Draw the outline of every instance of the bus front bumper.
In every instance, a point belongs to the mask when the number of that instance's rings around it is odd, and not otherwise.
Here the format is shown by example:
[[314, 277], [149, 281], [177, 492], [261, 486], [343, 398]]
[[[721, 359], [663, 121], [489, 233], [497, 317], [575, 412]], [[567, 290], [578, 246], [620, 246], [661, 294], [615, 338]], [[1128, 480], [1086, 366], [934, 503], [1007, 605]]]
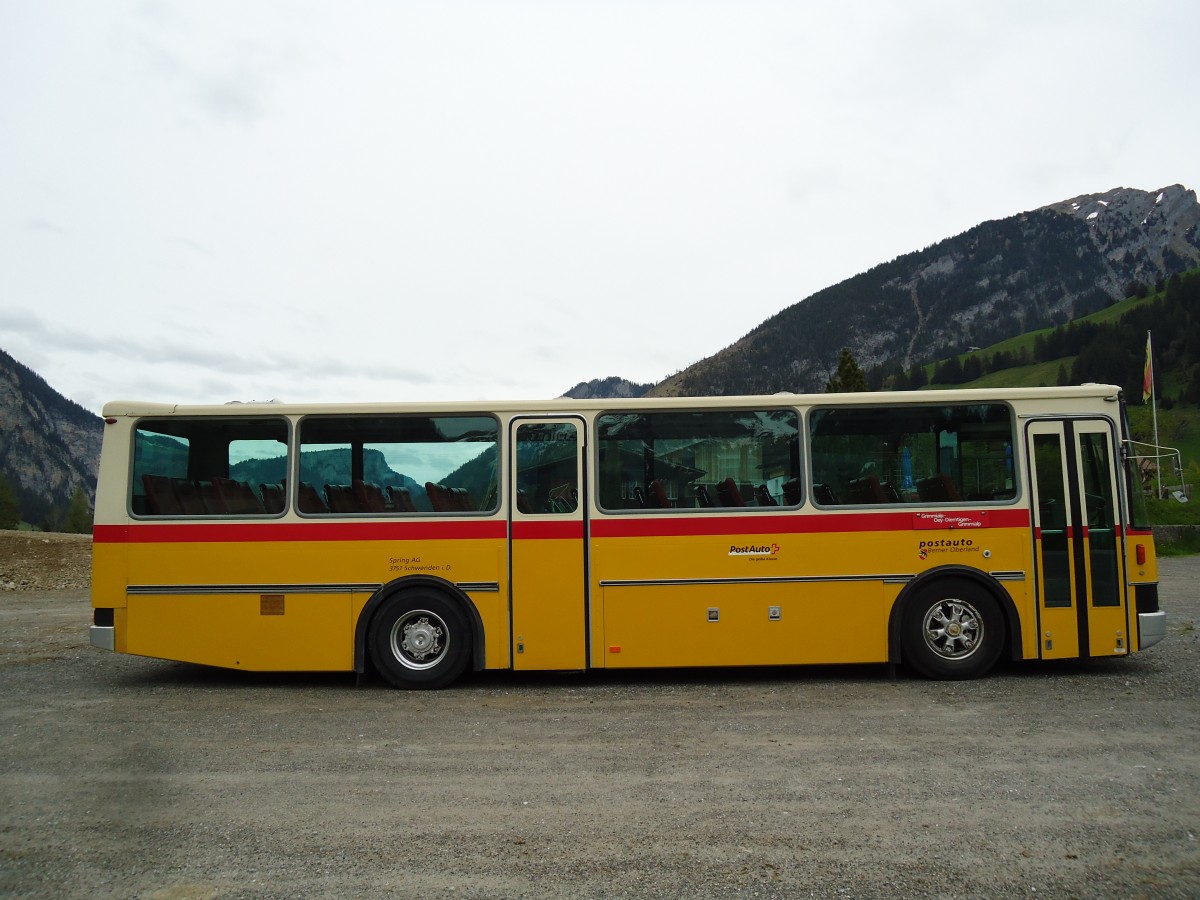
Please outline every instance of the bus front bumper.
[[1161, 641], [1166, 635], [1166, 611], [1159, 610], [1157, 611], [1138, 614], [1139, 640], [1139, 649], [1143, 650]]

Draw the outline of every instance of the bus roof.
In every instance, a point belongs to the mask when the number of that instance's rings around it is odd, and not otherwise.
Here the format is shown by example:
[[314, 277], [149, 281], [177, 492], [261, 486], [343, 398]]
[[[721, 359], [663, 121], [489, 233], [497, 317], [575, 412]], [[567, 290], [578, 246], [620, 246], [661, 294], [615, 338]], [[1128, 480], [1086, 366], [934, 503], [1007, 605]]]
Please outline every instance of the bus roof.
[[442, 413], [473, 412], [565, 414], [599, 410], [730, 408], [792, 406], [802, 407], [832, 404], [930, 404], [1072, 400], [1092, 399], [1114, 402], [1120, 398], [1121, 388], [1106, 384], [1086, 384], [1080, 386], [813, 394], [781, 393], [776, 394], [704, 397], [574, 398], [522, 401], [453, 401], [449, 402], [417, 401], [354, 403], [285, 403], [277, 401], [256, 401], [190, 405], [124, 400], [110, 401], [103, 406], [103, 417], [243, 415], [251, 416], [368, 413]]

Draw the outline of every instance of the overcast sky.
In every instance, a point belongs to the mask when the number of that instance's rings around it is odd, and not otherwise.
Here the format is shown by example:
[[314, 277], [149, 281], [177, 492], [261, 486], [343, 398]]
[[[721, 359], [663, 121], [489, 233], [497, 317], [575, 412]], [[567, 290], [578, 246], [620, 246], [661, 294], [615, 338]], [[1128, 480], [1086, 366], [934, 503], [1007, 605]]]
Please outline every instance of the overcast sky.
[[0, 345], [64, 394], [96, 412], [110, 398], [192, 402], [279, 398], [291, 401], [545, 398], [597, 376], [654, 382], [724, 347], [782, 308], [859, 272], [992, 219], [1113, 187], [1200, 186], [1199, 4], [1175, 2], [753, 2], [184, 2], [180, 0], [0, 0]]

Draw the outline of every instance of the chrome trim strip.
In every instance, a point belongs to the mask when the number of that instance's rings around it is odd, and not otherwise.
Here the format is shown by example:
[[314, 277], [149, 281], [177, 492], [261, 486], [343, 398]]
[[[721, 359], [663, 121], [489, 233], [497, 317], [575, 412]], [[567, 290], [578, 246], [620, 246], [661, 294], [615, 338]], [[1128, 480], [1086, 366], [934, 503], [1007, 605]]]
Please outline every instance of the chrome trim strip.
[[[127, 595], [218, 595], [241, 594], [318, 594], [373, 593], [383, 587], [382, 583], [330, 583], [326, 584], [220, 584], [206, 585], [186, 584], [164, 585], [129, 585], [126, 589]], [[501, 590], [498, 582], [460, 582], [455, 585], [465, 592], [484, 592], [497, 593]]]
[[377, 591], [382, 585], [378, 583], [352, 583], [340, 584], [218, 584], [208, 585], [186, 584], [160, 585], [129, 585], [125, 591], [130, 595], [205, 595], [248, 594], [327, 594]]
[[749, 584], [778, 584], [879, 581], [887, 583], [906, 583], [916, 576], [910, 574], [873, 574], [867, 575], [832, 576], [798, 576], [752, 577], [678, 579], [641, 579], [603, 580], [599, 582], [599, 587], [656, 586], [668, 586], [699, 585], [703, 586]]
[[989, 575], [999, 581], [1025, 581], [1027, 577], [1026, 571], [995, 571], [989, 572]]

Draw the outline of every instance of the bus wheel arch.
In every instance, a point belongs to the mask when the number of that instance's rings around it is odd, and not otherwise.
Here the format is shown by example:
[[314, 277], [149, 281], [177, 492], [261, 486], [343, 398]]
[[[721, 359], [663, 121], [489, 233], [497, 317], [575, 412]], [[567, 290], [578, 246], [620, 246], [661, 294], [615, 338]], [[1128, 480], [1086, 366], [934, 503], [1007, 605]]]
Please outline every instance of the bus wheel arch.
[[387, 583], [373, 595], [360, 613], [356, 628], [354, 655], [356, 672], [363, 674], [371, 667], [393, 686], [411, 689], [446, 687], [469, 668], [478, 670], [484, 667], [484, 645], [482, 621], [475, 606], [461, 590], [451, 583], [432, 576], [414, 576]]
[[906, 663], [928, 677], [939, 679], [971, 679], [987, 674], [1003, 653], [1016, 660], [1021, 654], [1021, 623], [1011, 598], [996, 579], [985, 573], [967, 566], [945, 566], [925, 572], [907, 584], [892, 607], [889, 623], [889, 663]]

